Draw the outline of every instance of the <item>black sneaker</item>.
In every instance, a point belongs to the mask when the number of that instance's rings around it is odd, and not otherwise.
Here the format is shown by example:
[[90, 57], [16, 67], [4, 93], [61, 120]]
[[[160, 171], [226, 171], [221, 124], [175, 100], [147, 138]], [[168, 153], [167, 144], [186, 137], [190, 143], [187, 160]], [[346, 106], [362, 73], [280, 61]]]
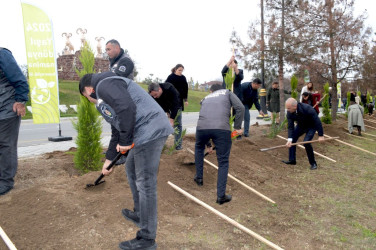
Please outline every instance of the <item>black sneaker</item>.
[[197, 184], [199, 186], [203, 186], [203, 180], [204, 179], [195, 177], [194, 180]]
[[132, 222], [137, 226], [140, 228], [141, 227], [140, 224], [140, 219], [135, 212], [128, 209], [122, 209], [122, 214], [124, 218]]
[[316, 170], [317, 168], [317, 164], [315, 163], [310, 166], [310, 170]]
[[226, 195], [220, 198], [217, 198], [216, 203], [218, 203], [220, 205], [225, 204], [223, 203], [230, 202], [232, 198], [232, 196], [230, 195]]
[[144, 239], [139, 237], [135, 237], [137, 238], [131, 240], [122, 242], [119, 244], [119, 248], [125, 250], [135, 250], [139, 249], [148, 250], [153, 250], [157, 248], [157, 244], [154, 239]]

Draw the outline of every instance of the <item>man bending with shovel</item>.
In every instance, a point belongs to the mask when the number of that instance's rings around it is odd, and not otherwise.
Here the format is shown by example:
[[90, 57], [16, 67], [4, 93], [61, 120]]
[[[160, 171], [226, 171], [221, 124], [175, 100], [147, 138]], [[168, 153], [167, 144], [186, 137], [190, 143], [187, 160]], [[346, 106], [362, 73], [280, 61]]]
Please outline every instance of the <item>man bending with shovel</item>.
[[[140, 227], [135, 239], [122, 242], [119, 245], [120, 249], [156, 249], [157, 211], [157, 176], [161, 152], [168, 136], [174, 132], [163, 111], [157, 103], [137, 84], [130, 79], [118, 76], [111, 72], [96, 74], [87, 74], [80, 80], [79, 89], [80, 93], [86, 97], [90, 101], [97, 104], [97, 108], [101, 113], [105, 120], [115, 127], [121, 136], [111, 136], [110, 146], [116, 144], [116, 150], [115, 147], [109, 147], [106, 155], [106, 159], [102, 171], [102, 175], [108, 175], [111, 171], [106, 170], [108, 166], [115, 157], [116, 151], [122, 152], [130, 151], [126, 160], [126, 171], [129, 184], [132, 192], [134, 203], [134, 211], [123, 209], [122, 213], [125, 218], [133, 222]], [[131, 150], [132, 142], [135, 145]]]
[[244, 115], [244, 106], [238, 97], [230, 91], [222, 88], [222, 86], [218, 84], [213, 84], [210, 89], [212, 93], [205, 97], [201, 102], [201, 106], [198, 123], [196, 129], [195, 159], [196, 167], [196, 175], [193, 180], [201, 187], [203, 184], [203, 162], [205, 146], [209, 143], [210, 139], [214, 142], [218, 161], [217, 197], [216, 203], [221, 204], [231, 201], [232, 197], [233, 196], [225, 194], [229, 164], [229, 157], [232, 143], [231, 136], [231, 130], [229, 122], [232, 107], [236, 110], [234, 127], [238, 134], [242, 134], [241, 126]]
[[[319, 142], [324, 141], [323, 129], [322, 124], [314, 108], [308, 104], [302, 103], [298, 103], [294, 98], [290, 98], [286, 101], [285, 106], [287, 110], [288, 130], [288, 140], [285, 146], [289, 147], [289, 161], [281, 161], [284, 163], [290, 165], [296, 165], [296, 146], [291, 146], [292, 143], [296, 143], [299, 137], [305, 134], [304, 141], [311, 141], [317, 130], [319, 137]], [[304, 144], [310, 165], [310, 169], [313, 170], [317, 169], [317, 164], [315, 160], [313, 149], [311, 144]], [[298, 125], [294, 126], [295, 121]]]

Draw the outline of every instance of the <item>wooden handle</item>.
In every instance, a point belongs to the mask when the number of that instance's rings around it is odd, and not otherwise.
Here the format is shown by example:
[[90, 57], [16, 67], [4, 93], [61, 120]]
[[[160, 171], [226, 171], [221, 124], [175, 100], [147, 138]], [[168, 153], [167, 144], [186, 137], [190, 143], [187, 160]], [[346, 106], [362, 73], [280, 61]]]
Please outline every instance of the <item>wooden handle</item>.
[[[333, 137], [331, 138], [326, 139], [319, 141], [321, 140], [317, 140], [305, 141], [296, 143], [292, 143], [291, 146], [301, 145], [306, 144], [325, 141], [337, 139], [340, 137]], [[260, 149], [260, 151], [266, 151], [275, 149], [279, 148], [286, 147], [286, 145], [280, 145], [278, 146], [267, 148]]]

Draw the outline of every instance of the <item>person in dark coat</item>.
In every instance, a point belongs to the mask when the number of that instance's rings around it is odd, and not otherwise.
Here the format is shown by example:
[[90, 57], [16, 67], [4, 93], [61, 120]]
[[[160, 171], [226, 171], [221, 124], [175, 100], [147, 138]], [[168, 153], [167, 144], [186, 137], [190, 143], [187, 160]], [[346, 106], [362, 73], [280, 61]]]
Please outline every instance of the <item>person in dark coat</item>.
[[20, 124], [21, 124], [21, 117], [26, 114], [25, 104], [28, 100], [29, 86], [25, 77], [12, 54], [7, 48], [0, 47], [0, 195], [4, 195], [13, 189], [15, 180], [14, 181], [18, 166], [17, 147]]
[[[279, 83], [278, 81], [274, 81], [272, 84], [272, 85], [268, 90], [266, 98], [267, 100], [266, 106], [267, 104], [267, 110], [271, 112], [274, 117], [275, 114], [275, 121], [278, 125], [279, 124], [280, 116], [279, 117], [280, 109], [280, 100], [279, 87]], [[292, 93], [285, 90], [284, 89], [284, 93], [286, 94], [290, 94]]]
[[171, 126], [175, 127], [174, 126], [174, 120], [176, 117], [180, 108], [181, 108], [180, 100], [178, 91], [177, 91], [173, 85], [167, 82], [162, 84], [156, 83], [151, 83], [148, 87], [148, 89], [149, 93], [168, 115]]
[[170, 124], [175, 130], [175, 150], [181, 150], [182, 148], [181, 144], [182, 144], [181, 132], [176, 131], [182, 128], [178, 124], [174, 124], [181, 112], [181, 104], [179, 94], [173, 85], [167, 82], [162, 84], [156, 83], [151, 83], [148, 87], [149, 93], [168, 115]]
[[130, 150], [126, 162], [126, 171], [129, 185], [132, 193], [134, 210], [122, 209], [122, 214], [126, 219], [131, 221], [140, 228], [135, 239], [124, 241], [119, 244], [119, 249], [156, 249], [157, 245], [155, 241], [157, 228], [157, 180], [160, 158], [162, 150], [168, 137], [173, 131], [162, 109], [138, 84], [127, 78], [120, 77], [111, 72], [106, 72], [98, 74], [87, 74], [80, 80], [79, 87], [79, 92], [90, 101], [98, 106], [104, 119], [117, 129], [118, 136], [111, 136], [110, 145], [114, 144], [116, 147], [109, 147], [102, 170], [102, 175], [109, 175], [113, 169], [107, 170], [107, 167], [118, 152], [125, 152]]
[[182, 149], [182, 111], [184, 111], [184, 105], [188, 105], [188, 84], [185, 76], [183, 75], [184, 67], [182, 64], [178, 64], [173, 68], [171, 69], [171, 73], [166, 80], [166, 82], [170, 83], [175, 87], [179, 94], [180, 112], [179, 110], [178, 115], [176, 119], [177, 125], [177, 130], [178, 134], [176, 134], [176, 138], [180, 138], [176, 147], [177, 151]]
[[[303, 141], [311, 141], [317, 130], [319, 137], [319, 141], [324, 141], [324, 134], [322, 124], [316, 112], [313, 107], [307, 104], [302, 103], [298, 103], [294, 98], [289, 98], [286, 102], [287, 115], [288, 123], [288, 140], [285, 146], [289, 147], [289, 161], [282, 161], [283, 163], [291, 165], [296, 165], [296, 146], [291, 146], [292, 143], [296, 143], [298, 139], [301, 135], [306, 134]], [[310, 165], [310, 169], [313, 170], [317, 169], [317, 164], [315, 160], [313, 149], [311, 144], [304, 144]], [[298, 125], [294, 126], [295, 121]]]
[[233, 69], [235, 77], [233, 84], [233, 92], [241, 101], [242, 99], [242, 95], [241, 82], [244, 78], [243, 70], [242, 69], [238, 69], [238, 64], [235, 58], [235, 56], [232, 56], [228, 62], [223, 68], [221, 72], [223, 79], [222, 87], [225, 89], [226, 89], [226, 84], [224, 79], [225, 79], [226, 74], [229, 70], [231, 68]]
[[215, 144], [218, 163], [217, 196], [216, 202], [221, 205], [222, 204], [231, 201], [232, 196], [225, 194], [226, 188], [229, 164], [229, 158], [232, 144], [231, 135], [231, 128], [229, 122], [232, 107], [237, 111], [235, 117], [234, 128], [239, 135], [242, 134], [241, 125], [244, 114], [244, 107], [238, 97], [230, 91], [222, 88], [222, 86], [218, 84], [213, 84], [210, 89], [211, 93], [201, 101], [201, 107], [196, 129], [195, 159], [196, 167], [196, 173], [194, 180], [199, 186], [203, 186], [203, 167], [205, 146], [212, 148], [208, 143], [211, 139]]
[[106, 49], [105, 47], [106, 52], [109, 57], [110, 65], [110, 71], [118, 75], [119, 76], [125, 77], [130, 79], [133, 80], [134, 76], [134, 64], [130, 57], [129, 56], [120, 46], [119, 42], [117, 40], [111, 39], [113, 40], [109, 40], [106, 44]]
[[243, 96], [242, 102], [244, 106], [245, 110], [244, 115], [244, 135], [245, 137], [249, 137], [250, 115], [249, 111], [252, 107], [254, 103], [256, 108], [259, 112], [259, 114], [263, 116], [264, 114], [261, 109], [259, 102], [258, 90], [261, 86], [261, 84], [262, 84], [260, 79], [256, 78], [252, 82], [246, 82], [241, 85], [242, 89], [242, 98]]

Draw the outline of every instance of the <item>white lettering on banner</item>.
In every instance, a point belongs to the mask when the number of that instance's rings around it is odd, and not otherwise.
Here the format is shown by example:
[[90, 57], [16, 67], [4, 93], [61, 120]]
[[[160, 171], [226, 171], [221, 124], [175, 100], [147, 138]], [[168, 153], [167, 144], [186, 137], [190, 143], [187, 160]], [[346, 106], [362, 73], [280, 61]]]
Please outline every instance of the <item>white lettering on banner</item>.
[[26, 25], [26, 31], [29, 32], [51, 32], [51, 24], [49, 23], [29, 23], [29, 21]]
[[36, 45], [37, 47], [44, 46], [52, 46], [52, 39], [33, 39], [31, 36], [30, 40], [30, 44], [32, 45]]
[[38, 59], [41, 58], [46, 58], [51, 57], [49, 58], [54, 58], [54, 55], [52, 51], [46, 51], [46, 50], [42, 52], [28, 52], [27, 54], [28, 58]]
[[[29, 63], [28, 66], [30, 68], [55, 68], [55, 63], [41, 63], [37, 62], [35, 63]], [[35, 75], [39, 74], [36, 71]]]

